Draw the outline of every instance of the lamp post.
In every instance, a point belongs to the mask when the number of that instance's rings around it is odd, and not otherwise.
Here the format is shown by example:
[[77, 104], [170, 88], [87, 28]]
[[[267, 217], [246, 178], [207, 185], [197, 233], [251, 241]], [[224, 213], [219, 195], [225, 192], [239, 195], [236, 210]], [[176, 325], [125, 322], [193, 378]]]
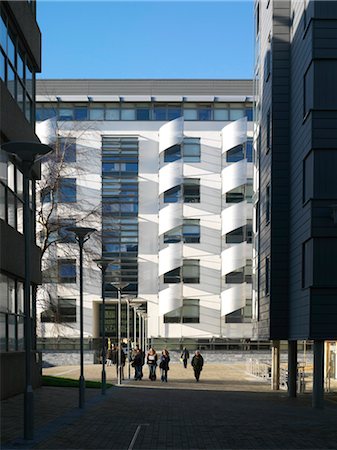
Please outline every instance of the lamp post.
[[94, 260], [98, 266], [101, 270], [102, 274], [102, 378], [102, 395], [105, 395], [106, 391], [106, 375], [105, 366], [106, 360], [105, 337], [105, 276], [107, 268], [109, 264], [109, 261], [104, 259], [98, 259]]
[[24, 267], [24, 331], [25, 353], [25, 380], [24, 403], [24, 439], [31, 440], [34, 438], [34, 396], [32, 386], [31, 360], [32, 342], [32, 330], [30, 301], [31, 291], [31, 269], [30, 265], [31, 253], [32, 229], [30, 209], [29, 180], [31, 177], [32, 168], [38, 155], [45, 155], [54, 149], [44, 144], [32, 142], [7, 142], [0, 147], [5, 151], [15, 156], [21, 164], [23, 173], [24, 219], [23, 225], [25, 262]]
[[79, 245], [80, 253], [80, 366], [79, 389], [79, 408], [84, 408], [85, 400], [85, 387], [84, 370], [83, 347], [83, 250], [84, 244], [90, 237], [91, 233], [95, 232], [97, 230], [93, 228], [81, 227], [68, 227], [67, 230], [74, 233], [77, 241]]
[[122, 367], [121, 362], [121, 354], [122, 350], [121, 345], [121, 302], [122, 290], [131, 283], [126, 282], [123, 282], [119, 281], [121, 282], [112, 282], [111, 284], [117, 289], [118, 293], [118, 358], [117, 365], [118, 363], [117, 378], [117, 384], [121, 386], [121, 371]]

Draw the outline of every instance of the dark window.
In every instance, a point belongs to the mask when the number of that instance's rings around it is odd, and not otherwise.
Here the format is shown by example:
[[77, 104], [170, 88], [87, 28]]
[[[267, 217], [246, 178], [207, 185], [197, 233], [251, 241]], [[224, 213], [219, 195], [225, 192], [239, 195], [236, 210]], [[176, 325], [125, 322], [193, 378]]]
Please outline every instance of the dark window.
[[271, 185], [267, 185], [266, 188], [266, 223], [269, 223], [270, 221], [271, 203], [270, 186]]
[[181, 281], [181, 267], [174, 269], [164, 274], [164, 283], [180, 283]]
[[184, 138], [183, 147], [183, 156], [184, 162], [200, 162], [200, 138]]
[[245, 197], [245, 189], [244, 185], [242, 185], [226, 193], [226, 203], [238, 203], [244, 201]]
[[136, 119], [139, 120], [143, 120], [145, 121], [150, 120], [150, 112], [149, 108], [138, 108], [136, 111]]
[[192, 179], [186, 179], [184, 180], [183, 189], [183, 194], [184, 202], [187, 203], [199, 203], [200, 201], [200, 180], [198, 179], [194, 179], [190, 178]]
[[75, 243], [77, 242], [75, 236], [75, 234], [67, 230], [68, 227], [72, 227], [76, 225], [75, 220], [76, 219], [63, 219], [59, 221], [58, 234], [59, 238], [62, 243]]
[[50, 305], [49, 309], [46, 310], [41, 313], [41, 322], [48, 323], [48, 322], [59, 323], [72, 323], [76, 322], [76, 299], [58, 298], [56, 305]]
[[272, 136], [272, 125], [271, 114], [270, 109], [267, 114], [266, 123], [266, 147], [267, 153], [271, 148], [272, 142], [271, 144]]
[[59, 153], [64, 162], [76, 162], [76, 139], [74, 138], [60, 138], [58, 139], [59, 149]]
[[239, 145], [235, 147], [226, 152], [226, 162], [237, 162], [244, 159], [244, 147], [243, 145]]
[[183, 242], [186, 243], [199, 243], [200, 241], [200, 220], [198, 219], [184, 219], [183, 226]]
[[250, 108], [246, 108], [245, 114], [247, 118], [248, 121], [253, 121], [253, 108], [249, 107]]
[[199, 304], [200, 300], [198, 299], [183, 299], [183, 304], [182, 308], [179, 308], [171, 312], [164, 315], [164, 323], [200, 323], [200, 308]]
[[268, 295], [270, 291], [270, 260], [268, 256], [265, 260], [265, 294]]
[[182, 272], [183, 280], [184, 283], [200, 283], [200, 262], [199, 260], [189, 259], [185, 259], [183, 262]]
[[164, 151], [164, 162], [173, 162], [180, 159], [181, 157], [181, 149], [180, 145], [175, 145], [169, 148]]
[[155, 120], [162, 121], [166, 121], [167, 119], [167, 110], [166, 106], [156, 105], [154, 105], [153, 114], [153, 119]]
[[241, 268], [236, 270], [230, 273], [226, 274], [225, 278], [225, 282], [228, 284], [240, 284], [244, 282], [244, 267]]
[[245, 239], [245, 227], [240, 227], [226, 234], [226, 243], [240, 243], [244, 241]]
[[209, 107], [199, 107], [198, 110], [198, 120], [203, 121], [210, 121], [211, 119], [211, 108]]
[[164, 234], [164, 243], [176, 243], [181, 242], [181, 227], [177, 227], [169, 231]]
[[253, 162], [253, 140], [251, 139], [247, 139], [246, 146], [246, 158], [248, 162]]
[[168, 108], [168, 115], [167, 119], [170, 120], [177, 119], [175, 118], [181, 117], [181, 109], [180, 105], [172, 106], [174, 105], [169, 105]]
[[165, 192], [164, 193], [164, 203], [177, 203], [180, 199], [180, 194], [181, 190], [180, 186], [175, 186], [175, 187], [170, 189]]
[[51, 188], [48, 187], [42, 190], [40, 196], [41, 194], [41, 202], [44, 203], [50, 203], [51, 201], [52, 192]]
[[79, 121], [84, 121], [88, 120], [88, 111], [87, 107], [83, 106], [81, 107], [75, 107], [74, 112], [74, 120]]
[[74, 178], [61, 178], [59, 181], [58, 198], [58, 202], [61, 203], [75, 203], [76, 201], [76, 179]]
[[66, 259], [61, 259], [59, 260], [58, 261], [58, 281], [61, 283], [76, 283], [76, 260]]

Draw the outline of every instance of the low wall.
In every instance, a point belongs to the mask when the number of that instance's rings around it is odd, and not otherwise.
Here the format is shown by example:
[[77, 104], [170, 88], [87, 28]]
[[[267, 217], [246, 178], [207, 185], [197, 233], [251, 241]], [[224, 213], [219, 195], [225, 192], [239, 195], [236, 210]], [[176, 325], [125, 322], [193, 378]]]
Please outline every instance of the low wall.
[[[72, 365], [80, 365], [80, 351], [69, 351], [42, 351], [42, 366], [43, 368], [55, 366]], [[93, 364], [96, 362], [95, 351], [93, 350], [87, 350], [83, 352], [84, 362], [85, 365], [89, 364]]]

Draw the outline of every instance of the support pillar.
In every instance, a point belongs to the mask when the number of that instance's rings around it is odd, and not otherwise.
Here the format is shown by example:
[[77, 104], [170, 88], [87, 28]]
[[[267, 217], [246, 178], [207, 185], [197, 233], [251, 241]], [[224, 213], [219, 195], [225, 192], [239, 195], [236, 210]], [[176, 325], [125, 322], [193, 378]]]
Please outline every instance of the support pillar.
[[271, 375], [271, 379], [272, 383], [271, 384], [272, 390], [279, 390], [280, 386], [280, 341], [278, 340], [273, 340], [272, 343], [272, 360]]
[[288, 341], [288, 396], [294, 398], [296, 397], [297, 389], [297, 341]]
[[324, 406], [324, 340], [314, 340], [314, 356], [313, 379], [313, 391], [312, 404], [313, 408], [322, 409]]

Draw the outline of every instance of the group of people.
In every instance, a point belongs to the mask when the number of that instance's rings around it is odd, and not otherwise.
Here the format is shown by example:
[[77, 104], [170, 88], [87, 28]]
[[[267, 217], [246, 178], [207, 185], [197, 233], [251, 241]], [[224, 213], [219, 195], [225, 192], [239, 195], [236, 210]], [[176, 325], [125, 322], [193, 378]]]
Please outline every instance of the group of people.
[[[135, 371], [134, 379], [138, 381], [143, 378], [143, 366], [146, 360], [149, 370], [149, 378], [152, 382], [156, 380], [156, 370], [159, 362], [160, 373], [162, 382], [168, 382], [168, 375], [170, 358], [169, 353], [165, 348], [159, 358], [154, 348], [150, 348], [145, 359], [145, 355], [139, 347], [136, 347], [132, 362], [132, 367], [134, 367]], [[203, 357], [198, 349], [190, 362], [193, 368], [196, 381], [199, 382], [200, 376], [204, 363]], [[184, 347], [180, 358], [183, 363], [185, 368], [187, 368], [188, 360], [190, 356], [188, 350]]]

